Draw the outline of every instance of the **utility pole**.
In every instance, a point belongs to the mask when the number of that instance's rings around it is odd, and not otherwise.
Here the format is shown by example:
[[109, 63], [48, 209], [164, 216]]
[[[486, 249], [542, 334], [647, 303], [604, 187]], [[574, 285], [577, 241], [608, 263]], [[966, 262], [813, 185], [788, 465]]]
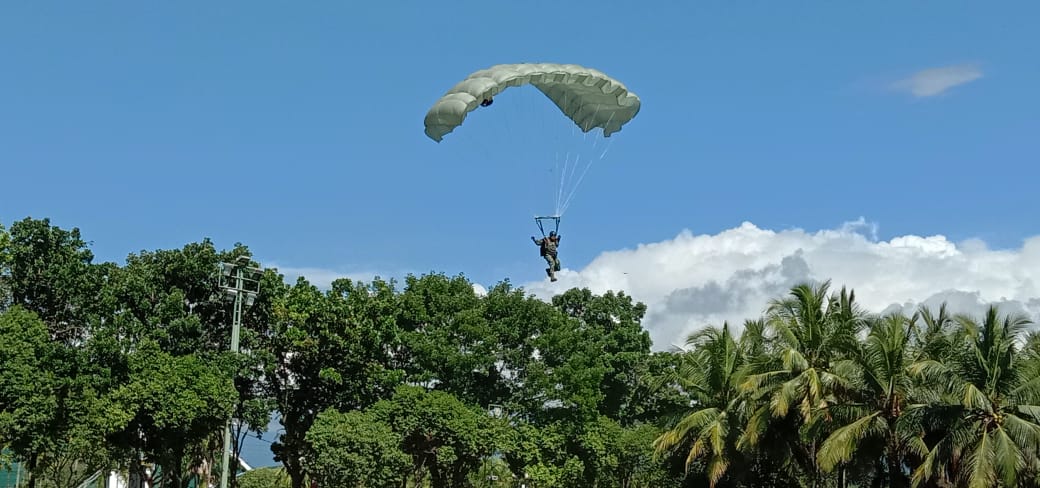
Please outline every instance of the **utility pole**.
[[[239, 256], [234, 264], [222, 262], [221, 269], [220, 287], [230, 296], [234, 297], [230, 351], [236, 356], [239, 352], [239, 346], [241, 322], [243, 307], [251, 306], [256, 295], [259, 291], [259, 279], [261, 270], [249, 267], [250, 260], [248, 256]], [[229, 417], [225, 426], [224, 432], [222, 462], [222, 473], [220, 481], [220, 488], [227, 488], [230, 476], [234, 475], [231, 471], [231, 431], [232, 413]], [[234, 283], [228, 281], [233, 275]], [[237, 456], [235, 466], [237, 471]]]

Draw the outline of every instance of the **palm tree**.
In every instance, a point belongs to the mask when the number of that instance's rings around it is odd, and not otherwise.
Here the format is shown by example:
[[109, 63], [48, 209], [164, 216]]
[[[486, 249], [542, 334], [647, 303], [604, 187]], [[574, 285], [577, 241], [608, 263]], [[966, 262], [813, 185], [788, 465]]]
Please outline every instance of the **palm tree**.
[[862, 345], [833, 367], [837, 375], [849, 381], [847, 397], [830, 408], [836, 420], [844, 424], [833, 431], [823, 443], [817, 455], [820, 467], [828, 472], [845, 463], [853, 463], [853, 455], [858, 454], [855, 461], [864, 472], [873, 471], [874, 485], [897, 488], [908, 486], [908, 480], [904, 473], [904, 453], [911, 448], [897, 429], [900, 417], [913, 390], [913, 383], [909, 371], [913, 358], [911, 339], [915, 329], [915, 318], [908, 318], [902, 314], [893, 314], [885, 317], [871, 320], [870, 332]]
[[950, 348], [945, 360], [926, 358], [912, 365], [911, 372], [937, 389], [940, 394], [937, 401], [913, 406], [906, 413], [911, 425], [922, 432], [923, 461], [913, 473], [912, 482], [915, 487], [929, 482], [971, 487], [1017, 486], [1020, 479], [1037, 465], [1036, 446], [1040, 445], [1040, 376], [1028, 374], [1028, 356], [1018, 354], [1018, 342], [1025, 327], [1031, 323], [1025, 316], [1016, 314], [1000, 315], [996, 306], [989, 306], [981, 323], [967, 316], [955, 316], [956, 328], [952, 333], [967, 339], [960, 348]]
[[721, 327], [710, 327], [689, 335], [686, 344], [692, 348], [682, 358], [683, 362], [672, 380], [694, 397], [692, 411], [683, 417], [671, 428], [658, 437], [654, 443], [656, 457], [689, 447], [685, 463], [687, 472], [694, 461], [705, 460], [710, 486], [715, 487], [726, 473], [736, 455], [736, 438], [743, 421], [742, 400], [738, 387], [741, 381], [746, 360], [744, 353], [747, 345], [737, 342], [730, 332], [728, 322]]
[[914, 327], [914, 340], [915, 360], [933, 359], [940, 360], [948, 356], [950, 351], [954, 348], [961, 347], [963, 342], [958, 339], [965, 339], [957, 336], [956, 324], [953, 317], [948, 310], [947, 303], [943, 302], [940, 306], [936, 315], [927, 306], [921, 305], [913, 317], [922, 321], [921, 327]]
[[828, 296], [830, 281], [817, 285], [802, 284], [792, 288], [789, 297], [772, 301], [767, 311], [767, 319], [773, 342], [773, 361], [756, 366], [757, 373], [749, 375], [740, 388], [757, 400], [757, 406], [750, 418], [739, 443], [741, 447], [757, 447], [767, 433], [785, 423], [787, 428], [797, 426], [799, 439], [786, 438], [793, 456], [814, 487], [820, 479], [820, 467], [817, 462], [817, 439], [824, 434], [828, 426], [830, 407], [836, 403], [835, 395], [848, 388], [848, 380], [834, 373], [831, 366], [846, 353], [854, 350], [857, 344], [857, 334], [863, 328], [866, 316], [855, 302], [854, 294], [842, 288], [841, 292]]

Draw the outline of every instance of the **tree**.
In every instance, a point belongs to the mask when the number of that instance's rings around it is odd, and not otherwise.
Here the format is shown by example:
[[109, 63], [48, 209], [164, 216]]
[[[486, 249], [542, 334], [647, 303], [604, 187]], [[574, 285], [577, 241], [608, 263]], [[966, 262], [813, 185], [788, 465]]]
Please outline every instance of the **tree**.
[[[159, 351], [174, 357], [194, 356], [204, 362], [220, 362], [236, 389], [231, 398], [235, 402], [233, 430], [235, 441], [241, 440], [244, 430], [260, 432], [266, 429], [271, 409], [258, 385], [263, 369], [259, 366], [265, 357], [255, 338], [265, 334], [271, 296], [266, 288], [279, 278], [269, 271], [264, 274], [262, 292], [244, 312], [242, 327], [242, 350], [247, 353], [231, 357], [228, 349], [232, 331], [232, 305], [219, 285], [220, 263], [233, 261], [240, 256], [248, 256], [249, 250], [239, 243], [230, 251], [218, 251], [207, 238], [201, 242], [190, 243], [178, 249], [145, 251], [129, 255], [124, 267], [106, 266], [106, 279], [95, 300], [104, 319], [92, 328], [87, 346], [97, 363], [113, 374], [113, 380], [106, 388], [117, 388], [129, 381], [128, 354], [139, 349], [141, 344], [154, 342]], [[222, 446], [221, 428], [197, 445], [185, 447], [185, 469], [195, 470], [203, 481], [209, 480]], [[236, 456], [241, 442], [235, 442], [232, 447]], [[137, 453], [127, 452], [127, 456], [136, 458]]]
[[678, 449], [686, 450], [685, 465], [687, 473], [695, 461], [703, 461], [710, 486], [714, 488], [725, 476], [731, 465], [741, 463], [742, 455], [736, 446], [740, 433], [749, 413], [747, 398], [739, 389], [747, 374], [754, 334], [754, 324], [749, 324], [748, 331], [739, 342], [732, 335], [727, 322], [721, 327], [708, 327], [690, 335], [685, 343], [691, 350], [681, 356], [682, 361], [673, 376], [662, 378], [663, 382], [673, 384], [693, 397], [689, 412], [654, 441], [655, 453], [660, 458]]
[[[562, 323], [568, 327], [555, 330], [539, 343], [549, 366], [557, 370], [556, 380], [570, 398], [559, 398], [577, 407], [578, 411], [593, 415], [600, 414], [619, 421], [625, 426], [635, 421], [636, 409], [633, 404], [641, 364], [649, 358], [651, 341], [648, 333], [640, 324], [646, 312], [646, 305], [634, 301], [622, 292], [608, 292], [600, 296], [594, 295], [587, 289], [573, 289], [552, 298], [553, 306], [574, 320]], [[566, 376], [578, 381], [567, 381]]]
[[33, 488], [36, 483], [41, 462], [45, 462], [45, 454], [53, 450], [64, 429], [61, 421], [62, 393], [66, 379], [54, 368], [61, 361], [56, 355], [58, 348], [50, 340], [46, 325], [34, 313], [16, 306], [0, 314], [0, 364], [4, 365], [0, 370], [0, 439], [19, 458], [26, 461], [29, 474], [28, 487]]
[[401, 438], [401, 451], [410, 456], [412, 477], [418, 484], [428, 472], [432, 488], [445, 488], [465, 486], [471, 473], [478, 469], [483, 459], [491, 455], [502, 442], [506, 424], [499, 419], [492, 417], [482, 409], [466, 405], [449, 393], [438, 391], [429, 391], [417, 386], [400, 385], [391, 399], [381, 401], [372, 406], [369, 411], [374, 419], [390, 426]]
[[50, 225], [49, 219], [38, 220], [27, 218], [13, 224], [9, 233], [0, 233], [0, 250], [0, 289], [9, 293], [11, 302], [35, 313], [47, 326], [51, 339], [72, 345], [84, 339], [90, 317], [94, 314], [94, 294], [101, 279], [92, 263], [93, 255], [86, 247], [78, 229], [66, 230]]
[[835, 428], [822, 444], [817, 455], [820, 467], [825, 471], [831, 471], [839, 466], [851, 463], [861, 471], [872, 474], [878, 484], [895, 488], [908, 486], [909, 481], [903, 471], [908, 468], [904, 457], [919, 446], [911, 433], [900, 432], [902, 413], [913, 400], [915, 386], [910, 371], [914, 353], [911, 342], [915, 329], [915, 320], [898, 313], [871, 320], [869, 333], [865, 340], [844, 359], [837, 362], [834, 367], [837, 375], [849, 381], [845, 394], [829, 409], [839, 427]]
[[954, 335], [967, 338], [967, 347], [951, 348], [945, 360], [925, 359], [912, 365], [911, 372], [928, 384], [935, 385], [940, 394], [937, 402], [911, 406], [906, 413], [915, 428], [926, 432], [920, 449], [925, 452], [923, 460], [913, 473], [913, 486], [919, 486], [927, 482], [945, 480], [961, 486], [1017, 486], [1026, 472], [1036, 464], [1036, 446], [1040, 444], [1040, 377], [1025, 375], [1031, 368], [1018, 352], [1017, 341], [1031, 321], [1020, 315], [1011, 314], [1001, 315], [996, 306], [989, 306], [981, 323], [968, 316], [956, 315]]
[[474, 291], [471, 283], [461, 276], [449, 278], [441, 274], [407, 276], [404, 290], [400, 293], [397, 322], [401, 332], [402, 347], [397, 356], [398, 365], [408, 373], [408, 381], [417, 384], [424, 384], [452, 394], [464, 402], [480, 405], [502, 402], [507, 394], [502, 372], [496, 363], [499, 358], [501, 330], [494, 329], [485, 314], [484, 302]]
[[264, 372], [267, 394], [277, 405], [284, 431], [272, 446], [276, 459], [284, 465], [294, 488], [301, 488], [306, 474], [301, 458], [307, 451], [306, 434], [321, 411], [333, 408], [344, 412], [364, 408], [391, 394], [403, 375], [391, 367], [391, 355], [398, 345], [395, 318], [397, 303], [392, 284], [377, 279], [370, 286], [344, 279], [333, 281], [331, 290], [324, 293], [301, 277], [296, 284], [273, 298], [271, 331], [258, 345], [267, 349], [271, 359]]
[[261, 467], [246, 472], [237, 477], [238, 488], [290, 488], [290, 480], [288, 476], [282, 468], [268, 467]]
[[210, 361], [191, 355], [176, 356], [162, 351], [156, 342], [147, 339], [127, 355], [128, 376], [108, 394], [105, 416], [118, 427], [109, 434], [109, 441], [129, 452], [140, 452], [146, 460], [157, 463], [162, 467], [164, 480], [176, 488], [187, 487], [188, 480], [184, 473], [195, 471], [203, 460], [196, 452], [196, 446], [204, 443], [222, 430], [235, 404], [234, 386], [224, 371], [229, 363]]
[[[752, 395], [756, 404], [740, 443], [753, 449], [762, 443], [774, 445], [783, 444], [789, 450], [784, 456], [794, 460], [813, 486], [817, 486], [821, 478], [817, 459], [820, 439], [827, 435], [830, 409], [848, 386], [848, 380], [836, 374], [832, 369], [833, 363], [855, 348], [858, 333], [864, 327], [865, 315], [856, 304], [854, 293], [844, 290], [828, 297], [829, 281], [816, 286], [801, 284], [791, 289], [789, 298], [773, 300], [767, 310], [767, 324], [772, 334], [772, 350], [766, 362], [755, 366], [756, 372], [748, 376], [741, 390]], [[774, 440], [765, 441], [762, 436], [774, 435]]]
[[305, 459], [306, 468], [311, 477], [321, 486], [380, 488], [395, 488], [401, 485], [402, 473], [407, 473], [412, 464], [411, 458], [401, 451], [402, 436], [368, 412], [354, 411], [343, 413], [333, 410], [327, 410], [320, 414], [306, 436], [309, 449]]
[[573, 446], [575, 436], [571, 429], [575, 426], [559, 421], [545, 425], [538, 425], [518, 419], [508, 433], [504, 450], [504, 456], [512, 471], [518, 478], [528, 480], [535, 486], [569, 487], [582, 486], [585, 467]]

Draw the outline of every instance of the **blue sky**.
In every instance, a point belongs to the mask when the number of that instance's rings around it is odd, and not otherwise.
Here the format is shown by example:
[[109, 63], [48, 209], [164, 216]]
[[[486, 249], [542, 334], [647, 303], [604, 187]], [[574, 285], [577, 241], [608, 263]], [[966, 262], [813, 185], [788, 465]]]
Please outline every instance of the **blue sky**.
[[[0, 14], [0, 107], [0, 155], [6, 179], [0, 198], [0, 223], [31, 215], [82, 228], [100, 258], [121, 261], [129, 251], [180, 246], [208, 236], [224, 247], [240, 241], [282, 266], [327, 268], [344, 272], [461, 271], [481, 282], [537, 278], [543, 271], [529, 241], [536, 198], [546, 192], [545, 164], [454, 158], [460, 137], [437, 144], [423, 136], [422, 116], [432, 103], [464, 75], [493, 64], [532, 61], [576, 63], [598, 68], [627, 84], [643, 101], [642, 112], [618, 135], [605, 164], [593, 167], [565, 217], [564, 264], [586, 263], [602, 251], [670, 237], [684, 228], [711, 234], [748, 220], [766, 228], [826, 228], [860, 216], [880, 223], [881, 235], [941, 233], [958, 238], [981, 237], [996, 246], [1014, 246], [1035, 231], [1037, 165], [1040, 142], [1040, 65], [1028, 53], [1040, 40], [1030, 20], [1040, 15], [1036, 2], [1002, 2], [999, 7], [975, 2], [839, 2], [631, 2], [523, 2], [194, 2], [14, 2]], [[984, 76], [934, 97], [919, 98], [889, 87], [923, 69], [974, 65]]]
[[[951, 269], [998, 269], [964, 282], [938, 275], [905, 292], [906, 299], [921, 300], [948, 289], [1027, 304], [1040, 295], [1029, 275], [1037, 251], [1024, 243], [1038, 234], [1036, 186], [1040, 172], [1040, 64], [1036, 60], [1040, 6], [1037, 2], [663, 2], [52, 2], [9, 2], [0, 8], [0, 223], [48, 216], [56, 225], [81, 228], [99, 259], [117, 261], [142, 249], [175, 248], [210, 236], [222, 248], [245, 242], [264, 263], [321, 276], [461, 272], [486, 286], [505, 278], [542, 287], [543, 265], [528, 237], [536, 231], [530, 216], [551, 209], [550, 154], [572, 134], [549, 101], [520, 90], [505, 93], [437, 145], [423, 134], [423, 116], [436, 99], [469, 73], [498, 63], [537, 62], [575, 63], [597, 68], [623, 82], [642, 99], [642, 112], [613, 139], [608, 156], [592, 167], [564, 217], [561, 257], [573, 283], [622, 288], [667, 307], [680, 297], [747, 292], [734, 281], [748, 271], [799, 277], [798, 249], [806, 249], [808, 268], [859, 279], [873, 290], [892, 288], [875, 270], [907, 270], [905, 248], [921, 253], [921, 270], [955, 253], [966, 261], [941, 261]], [[701, 278], [664, 285], [664, 276], [681, 257], [695, 255]], [[866, 246], [854, 266], [838, 266], [852, 257], [831, 253], [834, 245]], [[646, 258], [610, 270], [613, 257], [640, 249]], [[643, 285], [609, 278], [645, 272]], [[737, 264], [711, 268], [717, 255]], [[835, 242], [827, 232], [853, 229]], [[863, 256], [892, 256], [876, 263]], [[747, 303], [729, 311], [753, 310]]]

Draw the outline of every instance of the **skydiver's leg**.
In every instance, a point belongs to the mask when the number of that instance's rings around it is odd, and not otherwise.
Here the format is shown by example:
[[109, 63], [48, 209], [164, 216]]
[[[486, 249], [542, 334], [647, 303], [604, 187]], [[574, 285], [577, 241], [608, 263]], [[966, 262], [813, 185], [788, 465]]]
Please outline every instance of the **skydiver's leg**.
[[550, 277], [551, 281], [556, 281], [556, 277], [554, 275], [554, 271], [555, 267], [554, 258], [553, 256], [547, 254], [547, 255], [543, 256], [547, 263], [548, 263], [548, 267], [546, 269], [546, 274]]

